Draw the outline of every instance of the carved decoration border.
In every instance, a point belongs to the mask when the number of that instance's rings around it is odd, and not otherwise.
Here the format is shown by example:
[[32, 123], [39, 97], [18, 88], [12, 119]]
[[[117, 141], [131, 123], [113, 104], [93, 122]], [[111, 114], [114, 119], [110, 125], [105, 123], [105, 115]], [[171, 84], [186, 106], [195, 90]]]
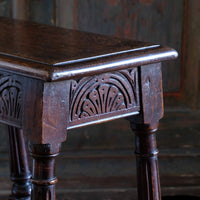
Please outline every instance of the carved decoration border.
[[69, 125], [74, 125], [79, 123], [85, 123], [92, 120], [101, 119], [105, 117], [109, 117], [131, 112], [139, 111], [138, 78], [138, 72], [136, 68], [128, 70], [122, 70], [118, 72], [107, 73], [90, 77], [86, 77], [76, 81], [74, 80], [71, 81], [70, 92], [70, 110]]
[[22, 85], [20, 81], [15, 78], [17, 77], [8, 74], [6, 73], [1, 73], [0, 76], [0, 120], [3, 121], [13, 124], [17, 124], [17, 125], [21, 124], [22, 116]]

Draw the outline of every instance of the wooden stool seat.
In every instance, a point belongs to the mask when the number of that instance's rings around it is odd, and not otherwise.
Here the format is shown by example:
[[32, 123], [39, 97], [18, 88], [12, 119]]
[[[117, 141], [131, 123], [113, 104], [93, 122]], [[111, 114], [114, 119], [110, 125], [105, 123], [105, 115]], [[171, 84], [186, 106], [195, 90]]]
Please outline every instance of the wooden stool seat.
[[[163, 114], [163, 105], [161, 61], [177, 58], [177, 52], [170, 48], [148, 43], [121, 39], [113, 37], [44, 25], [4, 18], [0, 18], [0, 121], [8, 126], [9, 130], [11, 173], [13, 184], [11, 199], [55, 200], [55, 185], [57, 181], [55, 174], [55, 159], [60, 151], [61, 143], [66, 140], [67, 130], [120, 118], [127, 118], [136, 134], [136, 152], [138, 180], [138, 199], [143, 200], [151, 199], [156, 200], [160, 199], [160, 190], [159, 175], [157, 163], [157, 151], [155, 135], [159, 121]], [[31, 181], [24, 141], [24, 137], [28, 137], [30, 153], [33, 159], [33, 165]]]

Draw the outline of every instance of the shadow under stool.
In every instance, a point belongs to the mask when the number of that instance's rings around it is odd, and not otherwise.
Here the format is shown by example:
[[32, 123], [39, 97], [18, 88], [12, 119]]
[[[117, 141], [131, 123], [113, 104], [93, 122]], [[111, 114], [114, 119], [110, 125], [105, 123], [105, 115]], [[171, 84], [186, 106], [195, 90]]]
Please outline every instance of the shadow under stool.
[[[44, 25], [4, 18], [0, 18], [0, 122], [8, 125], [10, 154], [11, 180], [14, 182], [10, 199], [15, 200], [55, 200], [55, 185], [57, 181], [55, 174], [55, 159], [61, 150], [61, 143], [66, 140], [67, 131], [73, 129], [120, 118], [125, 118], [130, 121], [131, 129], [135, 132], [136, 142], [137, 176], [138, 182], [138, 200], [160, 200], [160, 186], [155, 133], [158, 127], [158, 123], [163, 115], [163, 101], [161, 67], [161, 61], [177, 58], [177, 52], [170, 48], [148, 43], [121, 39], [113, 37]], [[29, 152], [33, 159], [32, 176], [29, 169], [24, 137], [29, 143]]]

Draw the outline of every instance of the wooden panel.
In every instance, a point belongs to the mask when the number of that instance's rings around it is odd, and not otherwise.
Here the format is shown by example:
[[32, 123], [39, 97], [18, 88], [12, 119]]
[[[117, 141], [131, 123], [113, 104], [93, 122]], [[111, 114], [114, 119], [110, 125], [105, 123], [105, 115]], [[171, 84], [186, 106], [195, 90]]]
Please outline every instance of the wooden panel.
[[74, 6], [74, 0], [56, 0], [56, 25], [59, 26], [67, 28], [73, 28], [73, 24], [74, 20], [73, 16], [74, 16], [73, 12]]
[[0, 0], [0, 16], [11, 17], [12, 15], [12, 0]]
[[18, 19], [25, 19], [23, 20], [27, 19], [28, 15], [28, 1], [26, 0], [14, 0], [12, 4], [13, 7], [12, 12], [13, 18]]
[[41, 23], [46, 24], [54, 24], [55, 22], [54, 4], [54, 0], [42, 0], [44, 1], [38, 0], [30, 0], [29, 3], [29, 19], [32, 21]]
[[139, 100], [138, 72], [137, 68], [133, 68], [135, 69], [123, 70], [117, 72], [109, 73], [105, 73], [102, 75], [96, 75], [92, 77], [85, 77], [77, 81], [73, 80], [70, 84], [70, 106], [69, 122], [67, 128], [70, 129], [98, 123], [107, 121], [119, 118], [127, 117], [135, 114], [139, 114], [140, 107]]
[[[69, 131], [67, 142], [63, 144], [61, 159], [58, 159], [58, 191], [60, 199], [70, 198], [77, 199], [81, 197], [87, 199], [101, 199], [105, 198], [110, 199], [132, 199], [136, 192], [135, 188], [126, 188], [135, 185], [135, 166], [131, 154], [118, 152], [118, 150], [128, 149], [131, 151], [134, 147], [134, 136], [130, 131], [128, 121], [122, 120], [118, 120], [110, 123]], [[181, 38], [182, 24], [183, 0], [128, 0], [66, 0], [57, 0], [58, 5], [56, 24], [62, 26], [79, 28], [99, 33], [112, 34], [133, 39], [137, 37], [149, 41], [170, 45], [176, 49], [181, 53]], [[163, 188], [163, 195], [185, 194], [196, 195], [200, 196], [199, 179], [199, 153], [200, 129], [199, 112], [171, 112], [166, 114], [162, 121], [158, 137], [158, 144], [160, 151], [161, 184], [171, 186], [173, 182], [173, 187]], [[186, 0], [189, 6], [188, 21], [185, 27], [187, 32], [186, 41], [186, 51], [187, 63], [185, 66], [185, 80], [182, 84], [186, 85], [185, 92], [187, 99], [186, 104], [191, 104], [195, 108], [200, 101], [199, 90], [200, 65], [198, 49], [199, 45], [199, 25], [200, 21], [199, 10], [199, 0]], [[0, 143], [0, 153], [1, 164], [0, 166], [1, 194], [9, 194], [10, 182], [6, 179], [9, 175], [8, 160], [8, 155], [3, 153], [7, 151], [6, 137], [5, 128], [1, 126]], [[30, 0], [30, 19], [43, 23], [51, 23], [53, 13], [52, 4], [52, 0], [46, 1]], [[171, 92], [179, 90], [180, 84], [172, 85], [174, 80], [180, 81], [180, 56], [179, 61], [170, 68], [169, 73], [165, 71], [165, 82], [164, 86], [165, 90]], [[11, 16], [11, 0], [0, 0], [0, 16]], [[94, 175], [102, 175], [105, 171], [107, 176], [113, 175], [113, 167], [115, 166], [121, 174], [127, 172], [128, 179], [119, 176], [117, 179], [96, 177]], [[109, 189], [114, 184], [120, 183], [121, 180], [126, 186], [121, 189], [117, 188]], [[171, 77], [171, 73], [174, 69], [176, 74], [169, 84], [167, 77]], [[87, 175], [93, 175], [93, 178], [88, 179]], [[177, 100], [172, 103], [181, 105]], [[105, 152], [105, 149], [109, 149], [112, 153]], [[107, 183], [108, 188], [98, 188], [106, 185]], [[97, 189], [92, 189], [94, 182]], [[89, 186], [85, 190], [80, 187]], [[125, 161], [121, 162], [122, 159], [128, 159]], [[168, 64], [164, 67], [168, 69]], [[77, 191], [77, 186], [81, 189]], [[118, 172], [115, 170], [114, 175]], [[152, 24], [152, 20], [156, 22]], [[82, 179], [80, 175], [84, 175]]]
[[165, 63], [163, 68], [164, 80], [164, 91], [171, 92], [179, 91], [180, 87], [181, 53], [183, 10], [183, 0], [170, 1], [166, 0], [153, 0], [149, 1], [127, 0], [99, 0], [95, 1], [91, 0], [76, 0], [76, 13], [74, 13], [74, 26], [79, 29], [94, 32], [119, 36], [137, 40], [148, 41], [155, 43], [159, 43], [164, 45], [168, 45], [176, 49], [180, 53], [180, 57], [177, 61]]
[[14, 75], [9, 74], [1, 71], [0, 74], [0, 103], [0, 122], [2, 122], [12, 126], [21, 127], [22, 123], [22, 116], [23, 98], [23, 86], [22, 81], [23, 83], [23, 78], [20, 78]]
[[186, 11], [187, 18], [185, 31], [186, 33], [185, 39], [186, 43], [185, 42], [186, 52], [186, 58], [184, 59], [185, 67], [184, 72], [185, 70], [184, 77], [184, 85], [185, 89], [186, 103], [194, 109], [200, 108], [200, 36], [200, 4], [199, 0], [193, 0], [191, 1], [186, 1], [187, 10]]
[[[7, 139], [8, 141], [7, 134], [7, 129], [5, 125], [1, 124], [0, 125], [0, 151], [1, 153], [3, 152], [7, 152], [8, 150], [8, 144]], [[8, 17], [12, 17], [12, 0], [0, 0], [0, 16]], [[2, 158], [2, 154], [0, 157], [0, 159]]]

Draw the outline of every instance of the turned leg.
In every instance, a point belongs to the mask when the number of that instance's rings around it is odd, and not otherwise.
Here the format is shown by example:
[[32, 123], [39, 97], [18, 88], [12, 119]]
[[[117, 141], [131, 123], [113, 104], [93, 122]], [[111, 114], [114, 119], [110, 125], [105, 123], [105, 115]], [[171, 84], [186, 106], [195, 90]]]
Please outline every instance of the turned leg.
[[143, 125], [137, 125], [132, 129], [135, 131], [136, 135], [136, 152], [137, 170], [138, 192], [138, 199], [141, 200], [160, 200], [161, 198], [160, 185], [159, 176], [158, 161], [158, 157], [157, 159], [158, 152], [156, 142], [156, 138], [155, 133], [157, 129], [152, 129], [147, 126]]
[[134, 116], [129, 117], [128, 120], [130, 121], [132, 130], [136, 133], [136, 155], [137, 169], [138, 191], [138, 200], [161, 200], [160, 182], [159, 178], [158, 161], [158, 152], [156, 142], [156, 138], [155, 133], [158, 127], [158, 122], [162, 117], [164, 112], [163, 105], [162, 79], [161, 65], [160, 62], [155, 64], [151, 64], [147, 66], [142, 66], [138, 68], [139, 76], [139, 87], [140, 105], [141, 105], [139, 114]]
[[54, 200], [56, 199], [55, 192], [55, 185], [57, 181], [57, 179], [55, 175], [55, 159], [56, 157], [59, 153], [59, 151], [55, 152], [51, 152], [50, 145], [42, 144], [39, 144], [35, 145], [31, 145], [30, 147], [31, 155], [33, 159], [32, 180], [33, 187], [31, 196], [32, 200]]
[[22, 130], [11, 126], [8, 126], [9, 140], [10, 161], [10, 170], [11, 176], [10, 174], [11, 179], [14, 183], [12, 189], [12, 193], [10, 197], [8, 198], [11, 200], [30, 200], [31, 190], [30, 178], [30, 174], [27, 156], [24, 139], [23, 132]]

